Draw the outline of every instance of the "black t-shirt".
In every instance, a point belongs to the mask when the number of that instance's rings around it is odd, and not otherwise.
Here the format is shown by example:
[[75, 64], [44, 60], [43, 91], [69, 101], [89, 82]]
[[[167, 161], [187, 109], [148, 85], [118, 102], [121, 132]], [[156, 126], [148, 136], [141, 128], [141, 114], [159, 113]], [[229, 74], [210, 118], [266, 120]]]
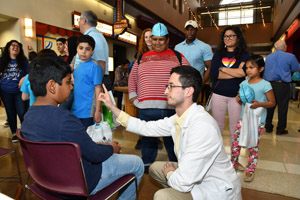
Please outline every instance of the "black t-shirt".
[[[239, 89], [239, 85], [244, 79], [245, 81], [245, 77], [239, 78], [225, 79], [218, 79], [219, 73], [218, 69], [220, 68], [218, 67], [238, 68], [241, 62], [246, 62], [250, 55], [248, 52], [244, 52], [239, 59], [235, 59], [234, 57], [234, 53], [232, 52], [226, 52], [224, 56], [220, 56], [220, 52], [216, 52], [213, 57], [210, 72], [210, 74], [213, 79], [212, 88], [214, 93], [224, 96], [229, 97], [234, 97], [236, 96]], [[220, 81], [215, 89], [214, 88], [218, 80], [220, 80]], [[243, 68], [245, 72], [245, 64]]]

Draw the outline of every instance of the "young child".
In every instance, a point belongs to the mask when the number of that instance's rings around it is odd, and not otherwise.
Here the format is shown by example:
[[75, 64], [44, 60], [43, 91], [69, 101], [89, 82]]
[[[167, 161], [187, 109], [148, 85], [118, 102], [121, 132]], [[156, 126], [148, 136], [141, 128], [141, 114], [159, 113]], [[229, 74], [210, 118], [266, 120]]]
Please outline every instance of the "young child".
[[[265, 108], [262, 114], [260, 122], [258, 126], [258, 139], [257, 146], [252, 148], [248, 149], [250, 153], [248, 160], [248, 166], [246, 167], [246, 171], [244, 181], [249, 182], [253, 180], [254, 176], [254, 172], [257, 164], [258, 156], [258, 147], [260, 138], [263, 132], [266, 118], [266, 108], [274, 107], [275, 103], [275, 99], [272, 87], [270, 83], [262, 78], [261, 74], [264, 69], [265, 63], [262, 56], [256, 55], [251, 55], [246, 64], [246, 72], [249, 79], [244, 81], [239, 85], [247, 85], [251, 87], [254, 91], [255, 95], [255, 99], [252, 99], [252, 104], [250, 108], [254, 109], [260, 107]], [[231, 156], [231, 160], [234, 168], [238, 170], [243, 170], [243, 166], [238, 162], [241, 147], [239, 145], [239, 141], [241, 129], [242, 120], [244, 112], [245, 106], [243, 103], [239, 122], [238, 122], [234, 136], [234, 139], [232, 143], [231, 150], [232, 151]], [[241, 103], [239, 94], [236, 98]]]
[[86, 128], [93, 124], [93, 118], [96, 123], [100, 123], [101, 119], [101, 103], [98, 101], [96, 101], [96, 97], [100, 94], [102, 81], [103, 73], [101, 66], [96, 64], [91, 58], [94, 52], [95, 44], [94, 40], [91, 36], [83, 35], [78, 38], [77, 43], [77, 52], [81, 62], [76, 68], [73, 73], [74, 79], [74, 101], [72, 107], [71, 112], [80, 119], [82, 123]]

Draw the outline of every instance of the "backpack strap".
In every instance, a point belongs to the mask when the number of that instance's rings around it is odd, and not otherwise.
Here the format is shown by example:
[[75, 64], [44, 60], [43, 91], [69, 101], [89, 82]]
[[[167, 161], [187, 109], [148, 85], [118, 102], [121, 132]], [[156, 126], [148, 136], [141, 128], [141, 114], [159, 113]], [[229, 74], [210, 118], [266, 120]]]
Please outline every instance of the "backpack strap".
[[139, 66], [142, 56], [144, 55], [142, 54], [138, 56], [137, 63]]
[[181, 66], [182, 64], [182, 59], [181, 55], [178, 51], [174, 50], [172, 50], [175, 54], [180, 64]]

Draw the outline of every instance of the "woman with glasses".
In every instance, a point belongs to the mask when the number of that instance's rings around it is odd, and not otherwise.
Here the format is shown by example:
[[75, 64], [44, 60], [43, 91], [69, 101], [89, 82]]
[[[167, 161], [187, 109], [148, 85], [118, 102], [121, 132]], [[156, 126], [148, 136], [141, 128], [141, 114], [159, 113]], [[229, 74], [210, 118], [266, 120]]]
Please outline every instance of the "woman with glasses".
[[1, 97], [3, 101], [7, 115], [8, 122], [12, 133], [12, 142], [18, 142], [18, 139], [16, 135], [17, 123], [17, 116], [18, 114], [21, 124], [25, 113], [25, 107], [24, 103], [21, 98], [21, 94], [20, 90], [19, 85], [20, 80], [27, 74], [28, 70], [28, 62], [25, 56], [23, 51], [22, 44], [15, 40], [12, 40], [6, 44], [5, 48], [0, 61], [1, 85]]
[[224, 122], [226, 111], [228, 111], [229, 119], [229, 125], [231, 138], [231, 142], [233, 141], [233, 137], [235, 129], [235, 126], [239, 120], [240, 115], [241, 111], [241, 105], [237, 102], [235, 98], [239, 89], [239, 84], [244, 80], [246, 75], [245, 70], [245, 61], [249, 58], [249, 53], [247, 50], [247, 45], [242, 33], [238, 26], [227, 26], [221, 34], [221, 40], [219, 45], [218, 50], [214, 55], [212, 61], [210, 72], [211, 76], [213, 80], [212, 85], [212, 91], [213, 93], [211, 101], [212, 109], [212, 114], [219, 126], [222, 133], [224, 126]]

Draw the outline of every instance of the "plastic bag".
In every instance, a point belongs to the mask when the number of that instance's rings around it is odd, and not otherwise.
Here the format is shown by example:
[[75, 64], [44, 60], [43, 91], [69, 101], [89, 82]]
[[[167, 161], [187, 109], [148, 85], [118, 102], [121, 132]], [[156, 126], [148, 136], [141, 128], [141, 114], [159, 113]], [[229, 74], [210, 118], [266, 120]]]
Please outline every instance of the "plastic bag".
[[103, 120], [100, 124], [96, 124], [92, 125], [87, 128], [87, 132], [88, 134], [94, 142], [101, 143], [108, 143], [112, 142], [112, 131], [109, 124], [107, 122], [103, 122]]
[[257, 147], [258, 137], [258, 128], [260, 123], [262, 112], [263, 114], [264, 109], [263, 107], [259, 107], [255, 109], [250, 108], [252, 104], [246, 103], [245, 105], [243, 119], [241, 126], [241, 130], [239, 140], [239, 146], [241, 146], [247, 148]]

